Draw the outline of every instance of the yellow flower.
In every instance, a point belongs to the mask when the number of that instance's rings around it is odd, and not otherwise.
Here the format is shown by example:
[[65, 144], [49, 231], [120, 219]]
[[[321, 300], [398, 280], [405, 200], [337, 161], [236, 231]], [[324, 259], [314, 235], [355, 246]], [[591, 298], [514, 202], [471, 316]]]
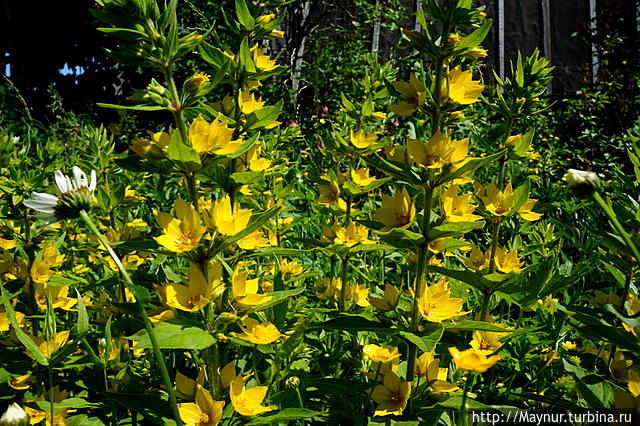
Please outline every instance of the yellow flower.
[[377, 135], [375, 132], [367, 134], [365, 132], [362, 128], [354, 133], [355, 132], [351, 131], [350, 136], [351, 143], [358, 149], [365, 149], [369, 147], [375, 143]]
[[384, 377], [383, 384], [375, 387], [372, 393], [372, 398], [378, 405], [374, 414], [380, 416], [391, 415], [401, 415], [406, 406], [410, 395], [411, 389], [410, 383], [402, 381], [393, 371], [387, 371]]
[[336, 204], [343, 210], [346, 209], [346, 205], [345, 201], [340, 198], [340, 188], [338, 182], [332, 179], [327, 179], [329, 184], [318, 184], [318, 189], [320, 193], [320, 197], [318, 198], [317, 203], [321, 205], [328, 205], [330, 206]]
[[200, 73], [196, 73], [187, 80], [185, 82], [184, 87], [189, 91], [196, 91], [202, 87], [206, 83], [210, 81], [210, 77], [208, 74]]
[[282, 259], [280, 266], [280, 270], [283, 275], [291, 275], [293, 276], [302, 274], [304, 271], [303, 267], [299, 263], [295, 261], [290, 261], [287, 259]]
[[473, 193], [471, 193], [460, 195], [457, 194], [459, 186], [451, 184], [441, 196], [442, 208], [448, 222], [474, 222], [483, 218], [481, 216], [473, 214], [475, 206], [472, 202]]
[[154, 238], [158, 243], [173, 252], [185, 252], [193, 250], [198, 244], [206, 229], [200, 223], [200, 218], [194, 207], [180, 198], [178, 198], [174, 204], [175, 213], [177, 217], [173, 217], [169, 214], [161, 212], [154, 211], [155, 216], [158, 223], [163, 229], [163, 235]]
[[248, 115], [255, 111], [263, 108], [264, 104], [260, 99], [256, 100], [255, 95], [251, 93], [249, 89], [240, 90], [238, 100], [241, 110], [242, 114]]
[[369, 295], [368, 299], [371, 305], [377, 309], [381, 311], [389, 311], [394, 310], [398, 303], [401, 293], [397, 288], [389, 284], [386, 284], [384, 294], [382, 298], [372, 297], [374, 296]]
[[232, 276], [232, 291], [233, 297], [241, 308], [255, 306], [270, 300], [272, 296], [257, 293], [258, 289], [259, 279], [255, 279], [247, 280], [248, 272], [242, 271], [238, 268], [234, 272]]
[[454, 347], [450, 347], [449, 351], [456, 365], [459, 369], [476, 372], [483, 373], [496, 364], [502, 357], [499, 355], [495, 355], [488, 357], [482, 354], [473, 348], [468, 349], [464, 351], [460, 351]]
[[[261, 150], [261, 146], [258, 144], [254, 144], [240, 159], [249, 170], [254, 171], [264, 171], [268, 169], [271, 165], [271, 160], [265, 159], [267, 158], [260, 157]], [[237, 170], [241, 171], [244, 169], [239, 167]]]
[[17, 244], [17, 240], [15, 239], [10, 239], [0, 238], [0, 248], [4, 250], [9, 250], [15, 248]]
[[418, 307], [423, 317], [431, 322], [441, 322], [448, 319], [468, 313], [460, 311], [465, 300], [458, 298], [450, 298], [451, 292], [449, 289], [447, 281], [442, 277], [439, 281], [432, 285], [426, 287], [423, 294], [418, 297]]
[[173, 283], [165, 284], [164, 289], [167, 305], [173, 308], [189, 312], [196, 312], [208, 305], [215, 290], [217, 294], [221, 294], [222, 284], [222, 265], [218, 262], [210, 262], [207, 267], [207, 277], [205, 277], [199, 266], [195, 264], [191, 264], [189, 271], [189, 277], [187, 286], [181, 284]]
[[407, 117], [414, 113], [417, 109], [425, 104], [426, 100], [426, 88], [424, 84], [417, 79], [416, 75], [412, 73], [408, 82], [398, 81], [400, 82], [393, 82], [393, 86], [401, 95], [405, 99], [389, 107], [388, 109], [403, 117]]
[[270, 245], [270, 241], [266, 238], [261, 230], [256, 230], [236, 242], [239, 247], [244, 250], [254, 250], [254, 249], [266, 247]]
[[521, 134], [517, 134], [508, 137], [504, 145], [507, 147], [509, 147], [513, 145], [519, 140], [521, 139], [523, 135]]
[[281, 334], [275, 325], [268, 321], [261, 323], [249, 317], [245, 322], [245, 327], [243, 327], [244, 334], [232, 333], [235, 337], [249, 341], [255, 344], [269, 344], [274, 342], [282, 336]]
[[514, 199], [514, 193], [510, 182], [503, 191], [498, 190], [495, 184], [491, 183], [486, 187], [485, 194], [482, 198], [485, 208], [495, 216], [503, 216], [508, 214], [512, 210]]
[[257, 43], [251, 50], [253, 54], [253, 60], [255, 65], [258, 70], [263, 71], [270, 71], [279, 68], [275, 61], [271, 59], [268, 55], [263, 54], [262, 48], [260, 48]]
[[244, 230], [247, 226], [250, 220], [252, 213], [251, 209], [245, 209], [241, 208], [239, 203], [235, 202], [232, 209], [230, 197], [226, 194], [224, 196], [213, 202], [211, 208], [205, 212], [205, 222], [210, 228], [214, 228], [220, 233], [226, 236], [232, 236]]
[[33, 262], [30, 270], [30, 274], [31, 278], [35, 283], [40, 284], [46, 284], [54, 273], [50, 268], [50, 265], [46, 262], [42, 260], [37, 260]]
[[390, 363], [400, 358], [400, 354], [397, 347], [393, 346], [380, 346], [373, 344], [369, 344], [363, 347], [363, 351], [365, 355], [375, 362]]
[[336, 232], [336, 236], [334, 239], [334, 244], [341, 244], [350, 247], [359, 244], [374, 244], [374, 242], [368, 239], [368, 229], [363, 225], [357, 225], [350, 220], [347, 227], [339, 227]]
[[410, 138], [407, 141], [407, 150], [413, 161], [422, 167], [429, 168], [441, 168], [448, 164], [455, 164], [464, 160], [468, 151], [468, 138], [461, 140], [452, 140], [447, 136], [443, 135], [439, 130], [426, 143]]
[[562, 345], [565, 349], [570, 350], [575, 350], [577, 347], [578, 346], [574, 343], [570, 341], [566, 341], [562, 343]]
[[466, 57], [471, 58], [479, 59], [486, 58], [488, 55], [488, 50], [480, 47], [474, 47], [473, 49], [466, 53], [465, 54]]
[[195, 403], [182, 403], [178, 404], [179, 411], [181, 419], [185, 424], [185, 426], [213, 426], [218, 425], [222, 417], [223, 409], [225, 402], [214, 400], [208, 391], [198, 384], [196, 390]]
[[[57, 332], [52, 341], [47, 341], [42, 337], [37, 337], [31, 336], [32, 339], [36, 344], [44, 356], [50, 359], [55, 352], [67, 342], [70, 333], [67, 329], [67, 331]], [[25, 352], [29, 357], [33, 358], [30, 352]]]
[[461, 39], [462, 41], [462, 36], [458, 33], [451, 33], [453, 34], [449, 34], [447, 41], [447, 46], [452, 46], [459, 42]]
[[369, 168], [361, 168], [359, 169], [350, 171], [351, 180], [357, 185], [363, 187], [367, 186], [376, 181], [376, 178], [369, 175]]
[[[0, 333], [9, 331], [10, 327], [11, 327], [11, 323], [8, 316], [6, 312], [0, 312]], [[16, 320], [19, 326], [22, 327], [25, 318], [25, 314], [21, 313], [22, 312], [15, 311]]]
[[506, 249], [498, 247], [496, 250], [495, 259], [496, 268], [500, 271], [504, 273], [519, 272], [523, 270], [524, 263], [517, 255], [517, 250], [507, 251]]
[[60, 286], [46, 286], [41, 283], [35, 283], [35, 300], [40, 310], [44, 312], [47, 307], [47, 295], [51, 300], [51, 308], [59, 308], [68, 311], [77, 303], [77, 298], [68, 298], [69, 287], [68, 285]]
[[403, 229], [408, 227], [414, 222], [416, 215], [416, 208], [404, 187], [402, 191], [397, 191], [393, 197], [382, 195], [382, 207], [376, 210], [374, 219], [386, 225], [382, 230], [387, 231], [395, 228], [399, 228]]
[[256, 18], [256, 23], [260, 25], [265, 25], [272, 21], [275, 17], [275, 14], [268, 14], [266, 15], [262, 15]]
[[170, 135], [165, 132], [149, 132], [151, 136], [151, 140], [145, 139], [141, 139], [133, 140], [131, 143], [130, 149], [143, 158], [148, 159], [159, 159], [163, 158], [171, 139]]
[[474, 349], [479, 353], [483, 355], [490, 355], [494, 353], [499, 350], [502, 345], [502, 343], [498, 340], [507, 333], [496, 332], [492, 332], [481, 330], [475, 330], [473, 333], [473, 338], [471, 342], [470, 341], [470, 346]]
[[473, 74], [471, 70], [463, 71], [461, 69], [461, 64], [448, 72], [448, 85], [443, 85], [441, 96], [443, 100], [450, 99], [454, 102], [464, 105], [471, 104], [479, 101], [478, 97], [479, 97], [485, 86], [480, 85], [478, 80], [476, 81], [472, 80]]
[[452, 392], [458, 389], [458, 386], [453, 383], [447, 381], [448, 368], [439, 368], [439, 359], [435, 359], [433, 352], [426, 352], [416, 359], [416, 374], [420, 377], [426, 379], [434, 390], [438, 392]]
[[245, 388], [243, 378], [241, 375], [237, 375], [230, 385], [230, 397], [233, 407], [238, 414], [245, 416], [252, 416], [273, 410], [271, 407], [261, 405], [266, 396], [268, 390], [268, 386], [259, 386], [248, 389]]
[[16, 390], [25, 390], [30, 387], [29, 383], [35, 381], [35, 377], [29, 373], [28, 374], [17, 377], [12, 378], [8, 380], [7, 384], [12, 388]]
[[200, 114], [193, 121], [189, 128], [189, 138], [194, 149], [199, 153], [213, 153], [219, 155], [227, 155], [235, 153], [243, 143], [242, 139], [232, 141], [234, 130], [230, 128], [224, 123], [216, 119], [212, 123], [208, 123]]
[[470, 254], [468, 258], [464, 258], [464, 264], [468, 267], [474, 270], [479, 271], [489, 267], [489, 256], [484, 254], [479, 248], [473, 247]]
[[544, 214], [533, 212], [532, 210], [535, 204], [539, 200], [535, 199], [528, 199], [518, 210], [518, 215], [523, 219], [527, 221], [535, 221], [541, 218]]

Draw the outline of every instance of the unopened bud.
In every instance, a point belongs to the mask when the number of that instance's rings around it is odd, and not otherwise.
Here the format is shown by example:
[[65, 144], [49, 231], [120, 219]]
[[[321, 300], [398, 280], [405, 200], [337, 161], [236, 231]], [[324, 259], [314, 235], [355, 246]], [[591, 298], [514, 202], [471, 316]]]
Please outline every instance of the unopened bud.
[[588, 197], [596, 190], [600, 183], [600, 179], [596, 173], [593, 172], [571, 169], [564, 175], [563, 179], [574, 193], [580, 197]]
[[0, 426], [26, 426], [30, 424], [30, 417], [18, 403], [11, 404], [0, 418]]
[[297, 376], [291, 376], [285, 381], [285, 385], [288, 389], [292, 389], [297, 388], [300, 384], [300, 378]]

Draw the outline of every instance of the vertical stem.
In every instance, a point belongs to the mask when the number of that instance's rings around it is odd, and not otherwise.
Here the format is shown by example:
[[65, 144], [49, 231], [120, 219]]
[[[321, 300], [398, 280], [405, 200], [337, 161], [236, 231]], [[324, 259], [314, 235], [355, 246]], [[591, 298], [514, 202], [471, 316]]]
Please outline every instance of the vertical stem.
[[179, 94], [173, 76], [170, 65], [162, 68], [166, 84], [169, 88], [170, 93], [173, 105], [172, 106], [172, 114], [177, 127], [183, 142], [184, 143], [189, 145], [188, 134], [183, 113], [183, 107], [180, 102]]
[[347, 285], [347, 272], [348, 268], [349, 254], [347, 253], [342, 261], [341, 268], [341, 290], [339, 304], [339, 311], [344, 312], [346, 307]]
[[[54, 398], [55, 394], [54, 390], [53, 379], [52, 367], [48, 365], [47, 370], [48, 370], [49, 392], [49, 406], [50, 424], [54, 425]], [[48, 350], [48, 354], [49, 356], [49, 352]]]
[[[153, 348], [154, 355], [158, 364], [163, 382], [167, 390], [169, 396], [169, 400], [177, 426], [183, 426], [178, 408], [176, 396], [172, 381], [170, 377], [151, 322], [147, 315], [143, 304], [139, 298], [136, 298], [136, 303]], [[133, 282], [130, 276], [122, 264], [119, 258], [84, 209], [79, 213], [84, 221], [97, 238], [116, 264], [123, 278], [129, 285], [133, 286]]]
[[636, 261], [640, 261], [640, 253], [629, 235], [619, 221], [615, 213], [609, 203], [604, 200], [598, 191], [595, 191], [592, 195], [593, 199], [598, 203], [608, 217], [612, 224], [614, 229], [623, 240], [631, 251], [633, 255], [636, 259]]
[[[418, 252], [418, 262], [414, 287], [414, 301], [412, 310], [411, 325], [411, 331], [417, 332], [421, 317], [418, 306], [420, 297], [424, 291], [426, 280], [425, 270], [427, 259], [429, 256], [429, 240], [428, 236], [430, 229], [430, 219], [433, 201], [433, 189], [430, 182], [432, 177], [430, 176], [429, 182], [425, 188], [424, 197], [422, 232], [424, 241]], [[409, 344], [407, 371], [407, 381], [412, 381], [415, 373], [415, 364], [417, 356], [417, 347], [413, 344]]]
[[472, 387], [475, 380], [475, 374], [469, 370], [467, 377], [464, 390], [460, 411], [460, 426], [467, 426], [468, 422], [468, 411], [467, 402], [468, 394]]

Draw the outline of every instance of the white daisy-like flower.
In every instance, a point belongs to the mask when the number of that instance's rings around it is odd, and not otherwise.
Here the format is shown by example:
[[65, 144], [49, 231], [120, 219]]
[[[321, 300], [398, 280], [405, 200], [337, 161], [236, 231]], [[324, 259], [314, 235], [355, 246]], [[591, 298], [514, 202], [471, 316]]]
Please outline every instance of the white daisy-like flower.
[[96, 173], [93, 169], [90, 174], [90, 179], [79, 167], [74, 166], [72, 170], [73, 174], [73, 179], [63, 174], [60, 170], [56, 170], [54, 174], [58, 195], [36, 192], [32, 192], [32, 199], [23, 202], [26, 206], [40, 212], [34, 216], [43, 220], [52, 222], [64, 219], [71, 219], [79, 217], [81, 211], [90, 209], [96, 185]]

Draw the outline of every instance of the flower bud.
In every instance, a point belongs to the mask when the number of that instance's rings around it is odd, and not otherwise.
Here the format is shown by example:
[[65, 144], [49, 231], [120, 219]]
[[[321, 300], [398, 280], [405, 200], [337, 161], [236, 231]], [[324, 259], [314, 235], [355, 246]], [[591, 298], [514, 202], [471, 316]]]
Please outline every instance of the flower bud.
[[0, 426], [26, 426], [30, 424], [30, 417], [23, 409], [18, 403], [14, 403], [9, 406], [5, 412], [0, 418]]
[[600, 183], [600, 179], [596, 173], [592, 172], [573, 169], [569, 169], [569, 171], [564, 175], [563, 179], [574, 193], [580, 197], [588, 197], [596, 190]]
[[292, 376], [285, 380], [285, 385], [288, 389], [292, 389], [297, 388], [300, 384], [300, 378], [297, 376]]

